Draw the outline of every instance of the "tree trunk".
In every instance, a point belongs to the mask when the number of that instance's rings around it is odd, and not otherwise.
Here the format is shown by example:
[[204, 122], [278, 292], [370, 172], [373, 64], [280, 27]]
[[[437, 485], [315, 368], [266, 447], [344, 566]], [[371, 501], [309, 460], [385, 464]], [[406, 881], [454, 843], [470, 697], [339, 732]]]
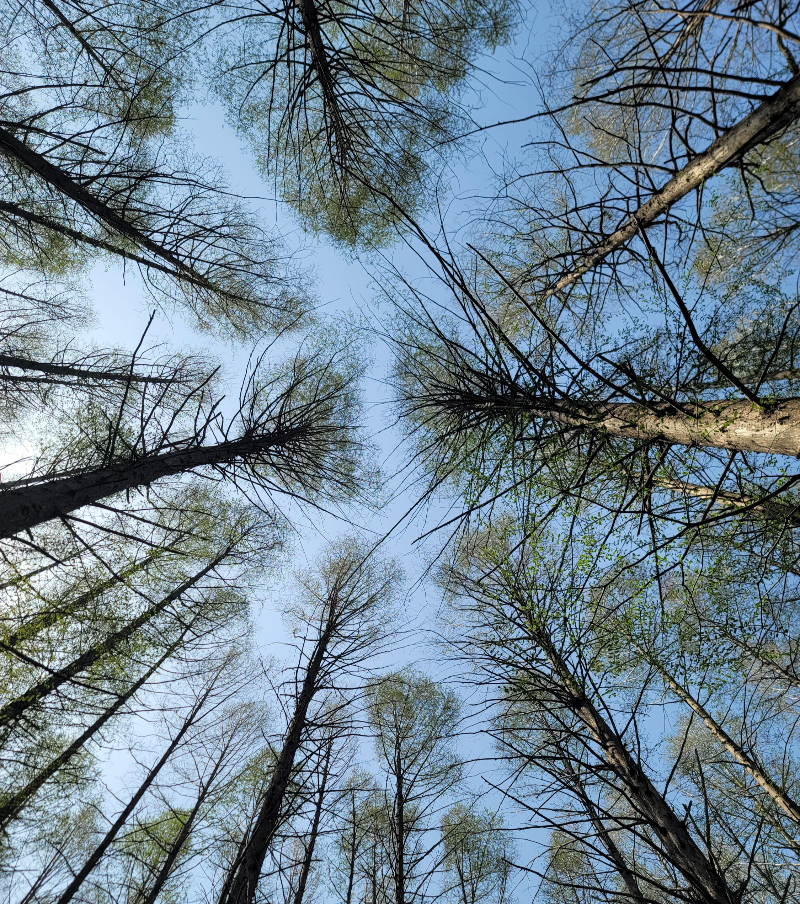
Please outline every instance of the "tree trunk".
[[663, 442], [671, 444], [800, 457], [800, 399], [780, 400], [766, 409], [746, 400], [721, 401], [698, 404], [693, 412], [681, 412], [673, 406], [658, 404], [649, 408], [636, 403], [599, 402], [594, 404], [515, 402], [508, 405], [539, 418], [616, 437]]
[[800, 505], [794, 505], [772, 499], [761, 502], [756, 498], [684, 481], [664, 478], [654, 478], [652, 482], [654, 487], [660, 488], [701, 499], [713, 500], [714, 504], [735, 509], [745, 509], [755, 515], [783, 523], [790, 527], [800, 527]]
[[[313, 862], [313, 857], [318, 834], [328, 777], [332, 750], [332, 741], [327, 744], [325, 758], [315, 804], [315, 809], [306, 849], [298, 881], [298, 886], [292, 904], [302, 904], [308, 879]], [[154, 902], [147, 902], [147, 904], [154, 904]]]
[[250, 837], [231, 866], [219, 897], [219, 904], [253, 904], [263, 863], [280, 822], [284, 798], [290, 781], [296, 755], [299, 749], [306, 724], [308, 708], [317, 690], [317, 681], [333, 632], [335, 614], [331, 605], [324, 630], [317, 643], [308, 665], [290, 724], [273, 774], [264, 796], [256, 822]]
[[622, 740], [603, 718], [589, 699], [543, 628], [530, 624], [532, 638], [545, 654], [560, 684], [560, 694], [564, 704], [588, 730], [600, 749], [602, 757], [624, 787], [627, 800], [652, 829], [660, 841], [665, 856], [685, 878], [699, 898], [707, 904], [735, 904], [735, 898], [728, 888], [724, 879], [694, 841], [685, 824], [674, 812], [633, 757]]
[[38, 791], [45, 782], [68, 763], [109, 720], [136, 694], [169, 657], [174, 653], [186, 632], [181, 635], [181, 640], [171, 646], [165, 654], [154, 665], [108, 708], [103, 712], [101, 716], [43, 769], [22, 788], [16, 792], [0, 806], [0, 829], [2, 829], [18, 815], [25, 805]]
[[[124, 627], [112, 634], [97, 646], [85, 652], [63, 668], [54, 670], [48, 677], [24, 693], [0, 708], [0, 728], [18, 719], [50, 694], [82, 672], [91, 667], [103, 657], [115, 651], [149, 621], [162, 612], [172, 603], [220, 564], [231, 551], [231, 546], [226, 549], [200, 571], [183, 583], [159, 602], [151, 606]], [[35, 665], [39, 664], [31, 661]]]
[[185, 734], [194, 722], [211, 691], [210, 686], [194, 707], [165, 752], [148, 774], [134, 795], [110, 828], [101, 842], [59, 898], [56, 904], [68, 904], [82, 884], [98, 863], [121, 829], [169, 759], [180, 744]]
[[0, 486], [0, 538], [6, 538], [52, 519], [63, 517], [80, 508], [121, 492], [150, 485], [160, 479], [207, 466], [227, 464], [288, 446], [302, 434], [302, 429], [275, 432], [263, 437], [247, 437], [211, 445], [153, 454], [138, 459], [65, 476], [44, 478], [37, 482], [27, 479]]
[[188, 278], [192, 282], [206, 288], [213, 288], [209, 281], [174, 253], [148, 236], [137, 227], [61, 169], [6, 129], [0, 127], [0, 151], [21, 164], [64, 196], [74, 201], [86, 211], [94, 216], [108, 228], [132, 241], [156, 257], [170, 264], [175, 269], [173, 275], [179, 278]]
[[395, 857], [395, 904], [405, 904], [405, 806], [402, 763], [400, 757], [400, 740], [396, 737], [395, 744], [395, 761], [394, 765], [396, 786], [395, 790], [394, 811]]
[[[61, 364], [31, 360], [17, 355], [0, 354], [0, 368], [5, 369], [11, 368], [26, 372], [25, 377], [3, 372], [0, 381], [17, 382], [27, 382], [39, 384], [55, 383], [60, 384], [66, 382], [56, 378], [63, 377], [72, 377], [82, 380], [104, 382], [115, 382], [127, 384], [171, 384], [176, 382], [174, 378], [139, 375], [130, 372], [123, 372], [83, 367], [79, 365]], [[75, 385], [71, 381], [66, 385]]]
[[732, 128], [712, 142], [706, 150], [696, 156], [630, 216], [623, 226], [584, 254], [576, 267], [564, 274], [544, 292], [547, 297], [570, 286], [609, 255], [622, 247], [634, 237], [639, 229], [647, 227], [664, 214], [677, 202], [726, 167], [736, 163], [749, 150], [768, 141], [796, 119], [800, 112], [800, 75], [796, 75]]
[[178, 857], [189, 839], [200, 809], [209, 796], [212, 785], [222, 767], [225, 755], [224, 750], [215, 764], [210, 776], [201, 784], [199, 793], [192, 809], [188, 815], [173, 843], [152, 885], [141, 899], [140, 904], [154, 904], [172, 872]]
[[564, 766], [577, 795], [591, 822], [597, 837], [605, 848], [611, 862], [623, 881], [630, 897], [637, 904], [648, 904], [647, 900], [642, 893], [635, 875], [629, 867], [585, 790], [582, 780], [570, 761], [567, 754], [563, 759]]
[[670, 689], [685, 703], [689, 706], [715, 738], [733, 758], [745, 770], [770, 798], [796, 825], [800, 826], [800, 806], [775, 783], [753, 760], [740, 745], [733, 740], [722, 727], [694, 697], [660, 666], [647, 657], [648, 664], [655, 669]]
[[130, 577], [150, 567], [152, 563], [165, 552], [161, 548], [150, 552], [139, 562], [111, 575], [111, 577], [99, 583], [63, 606], [57, 606], [28, 620], [0, 642], [0, 646], [12, 649], [32, 638], [65, 617], [73, 614], [99, 597], [103, 593], [119, 584], [125, 583]]

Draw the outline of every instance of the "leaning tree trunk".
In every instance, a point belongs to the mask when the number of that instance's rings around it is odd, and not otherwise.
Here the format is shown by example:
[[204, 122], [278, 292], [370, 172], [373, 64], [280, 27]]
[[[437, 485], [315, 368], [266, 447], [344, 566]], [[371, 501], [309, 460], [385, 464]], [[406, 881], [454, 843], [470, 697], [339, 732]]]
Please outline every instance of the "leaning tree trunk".
[[800, 505], [795, 505], [774, 499], [761, 499], [724, 490], [717, 488], [669, 478], [655, 478], [651, 481], [654, 487], [704, 500], [724, 508], [742, 510], [771, 521], [780, 522], [791, 528], [800, 527]]
[[[321, 773], [320, 783], [317, 792], [314, 813], [309, 833], [304, 856], [298, 880], [298, 884], [293, 900], [293, 904], [303, 904], [307, 884], [313, 862], [314, 853], [318, 835], [329, 774], [333, 742], [329, 741], [326, 751]], [[147, 902], [147, 904], [154, 904], [154, 902]]]
[[730, 755], [751, 777], [781, 811], [800, 828], [800, 807], [747, 753], [742, 746], [733, 739], [696, 698], [651, 657], [646, 657], [646, 661], [657, 672], [664, 682], [676, 696], [690, 707], [717, 741]]
[[514, 402], [513, 407], [542, 419], [611, 436], [646, 441], [658, 441], [671, 444], [800, 457], [800, 399], [790, 398], [763, 407], [747, 400], [725, 400], [684, 405], [683, 412], [674, 406], [659, 403], [648, 406], [636, 403], [605, 402], [589, 403], [551, 402]]
[[739, 160], [751, 149], [768, 141], [790, 124], [800, 115], [800, 75], [796, 75], [738, 123], [718, 138], [703, 152], [697, 155], [631, 215], [621, 227], [594, 247], [587, 250], [574, 268], [561, 276], [544, 293], [549, 296], [570, 286], [609, 255], [622, 247], [633, 238], [640, 229], [649, 226], [686, 195], [702, 186], [705, 181]]
[[[157, 603], [151, 606], [121, 629], [113, 633], [99, 644], [84, 653], [62, 668], [51, 670], [50, 676], [0, 708], [0, 728], [4, 727], [20, 718], [29, 710], [40, 703], [49, 695], [106, 656], [117, 650], [148, 622], [161, 613], [170, 605], [221, 563], [232, 550], [229, 546], [202, 569]], [[28, 660], [34, 665], [39, 665], [34, 660]]]
[[145, 672], [131, 687], [117, 698], [83, 733], [73, 740], [71, 744], [33, 777], [27, 784], [15, 792], [0, 805], [0, 831], [6, 827], [35, 795], [45, 782], [66, 765], [106, 724], [114, 716], [125, 706], [176, 650], [189, 628], [182, 633], [180, 639], [167, 650], [152, 667]]
[[162, 769], [179, 746], [184, 736], [195, 721], [212, 689], [210, 685], [188, 715], [177, 734], [161, 757], [148, 773], [144, 780], [126, 806], [107, 832], [103, 839], [59, 898], [56, 904], [68, 904], [85, 880], [97, 865], [133, 812]]
[[114, 232], [126, 238], [173, 268], [172, 275], [207, 289], [215, 288], [208, 279], [172, 251], [153, 239], [68, 174], [6, 129], [0, 127], [0, 151], [23, 165], [27, 170], [43, 180], [63, 196], [72, 200]]
[[[164, 376], [140, 375], [130, 371], [118, 371], [87, 367], [73, 364], [60, 364], [53, 362], [38, 361], [15, 355], [0, 353], [0, 382], [67, 385], [75, 385], [73, 381], [68, 381], [64, 378], [71, 378], [93, 382], [106, 382], [130, 384], [152, 384], [169, 385], [177, 382], [174, 377]], [[9, 369], [23, 371], [22, 375], [10, 373]]]
[[79, 611], [97, 599], [108, 590], [125, 583], [130, 577], [149, 568], [165, 552], [161, 547], [149, 552], [142, 560], [112, 575], [63, 605], [56, 606], [29, 619], [4, 638], [0, 638], [0, 648], [13, 649], [65, 618]]
[[325, 627], [316, 645], [308, 665], [290, 724], [269, 785], [264, 795], [254, 827], [250, 836], [243, 844], [238, 855], [231, 866], [219, 897], [219, 904], [254, 904], [257, 886], [263, 864], [281, 819], [284, 800], [290, 781], [296, 755], [299, 749], [306, 726], [308, 709], [317, 690], [317, 682], [334, 630], [335, 613], [331, 604]]
[[616, 732], [602, 717], [558, 652], [549, 635], [542, 626], [531, 623], [529, 627], [532, 638], [548, 659], [557, 683], [559, 699], [585, 727], [598, 746], [602, 757], [613, 774], [623, 786], [627, 800], [659, 839], [665, 857], [685, 878], [699, 899], [707, 904], [735, 904], [736, 900], [723, 877], [693, 839], [684, 822], [675, 813], [634, 758], [623, 741]]
[[302, 436], [303, 430], [299, 429], [278, 431], [271, 434], [226, 441], [210, 446], [197, 445], [191, 448], [146, 455], [137, 460], [127, 461], [66, 476], [19, 481], [0, 489], [0, 539], [8, 537], [52, 519], [65, 517], [75, 510], [121, 492], [147, 486], [161, 479], [208, 466], [229, 464], [288, 446]]

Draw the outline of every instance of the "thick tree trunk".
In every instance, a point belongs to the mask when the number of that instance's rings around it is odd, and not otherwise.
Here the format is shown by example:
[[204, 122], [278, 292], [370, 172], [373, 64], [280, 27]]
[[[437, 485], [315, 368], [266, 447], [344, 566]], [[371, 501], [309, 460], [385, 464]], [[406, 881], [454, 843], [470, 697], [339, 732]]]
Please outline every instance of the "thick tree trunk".
[[161, 479], [207, 466], [231, 463], [289, 445], [299, 436], [300, 431], [286, 431], [260, 437], [228, 441], [213, 445], [159, 453], [131, 461], [64, 476], [56, 476], [36, 482], [24, 480], [0, 486], [0, 538], [8, 537], [52, 519], [63, 517], [80, 508], [121, 492], [149, 485]]
[[112, 825], [100, 843], [59, 898], [56, 904], [68, 904], [88, 876], [97, 865], [120, 831], [126, 824], [128, 819], [156, 778], [180, 744], [184, 736], [196, 719], [211, 690], [210, 687], [195, 705], [178, 732], [162, 756], [149, 772], [136, 792]]
[[175, 651], [180, 643], [176, 643], [123, 694], [118, 697], [94, 722], [63, 751], [23, 787], [17, 791], [0, 806], [0, 829], [2, 829], [16, 817], [30, 799], [35, 795], [45, 782], [68, 763], [114, 715], [124, 707]]
[[219, 904], [253, 904], [262, 867], [271, 843], [280, 824], [284, 800], [307, 721], [308, 708], [317, 690], [317, 681], [333, 632], [335, 614], [331, 608], [328, 613], [327, 622], [309, 662], [291, 721], [269, 785], [264, 795], [253, 830], [231, 867], [219, 898]]
[[82, 672], [90, 668], [102, 658], [117, 650], [148, 622], [158, 615], [221, 563], [231, 551], [227, 548], [199, 572], [185, 581], [177, 588], [157, 603], [151, 606], [121, 629], [112, 634], [97, 646], [85, 652], [63, 668], [54, 670], [48, 677], [24, 693], [0, 708], [0, 728], [20, 718], [31, 708], [37, 705], [50, 694]]
[[800, 75], [796, 75], [742, 120], [718, 138], [703, 152], [696, 156], [630, 216], [623, 226], [583, 255], [578, 264], [569, 272], [564, 274], [546, 290], [545, 295], [549, 296], [572, 285], [582, 276], [632, 239], [640, 228], [647, 227], [664, 214], [678, 201], [701, 186], [708, 179], [739, 160], [749, 150], [768, 141], [796, 119], [800, 112]]
[[671, 444], [800, 457], [800, 398], [778, 401], [767, 409], [745, 400], [706, 402], [691, 412], [682, 412], [671, 406], [657, 404], [650, 408], [634, 403], [601, 403], [579, 405], [560, 402], [550, 403], [516, 403], [512, 406], [540, 418], [616, 437], [663, 442]]
[[685, 824], [675, 813], [631, 754], [623, 741], [602, 717], [586, 694], [558, 652], [546, 631], [532, 623], [531, 628], [532, 637], [546, 656], [560, 684], [563, 703], [586, 728], [598, 746], [604, 760], [623, 787], [628, 801], [659, 839], [665, 856], [686, 879], [694, 891], [705, 904], [735, 904], [735, 897], [713, 864], [703, 853], [689, 832]]
[[660, 666], [652, 661], [651, 657], [647, 657], [647, 661], [658, 673], [667, 686], [674, 692], [676, 696], [689, 706], [715, 738], [733, 758], [753, 779], [766, 793], [776, 806], [797, 825], [800, 826], [800, 806], [775, 783], [753, 760], [740, 745], [736, 743], [703, 706], [691, 694]]

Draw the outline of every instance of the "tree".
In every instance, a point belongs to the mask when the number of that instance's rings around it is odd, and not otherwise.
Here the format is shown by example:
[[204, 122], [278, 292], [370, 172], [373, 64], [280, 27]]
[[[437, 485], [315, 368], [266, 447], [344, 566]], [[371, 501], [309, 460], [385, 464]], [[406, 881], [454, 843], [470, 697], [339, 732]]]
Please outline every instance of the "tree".
[[370, 557], [364, 545], [352, 539], [331, 546], [322, 557], [318, 572], [302, 580], [302, 594], [294, 613], [304, 634], [294, 693], [294, 707], [271, 778], [259, 801], [257, 816], [249, 833], [242, 839], [219, 896], [220, 904], [250, 904], [254, 901], [262, 867], [283, 815], [284, 801], [298, 754], [313, 722], [312, 703], [325, 693], [330, 694], [338, 709], [343, 704], [335, 698], [347, 690], [346, 679], [383, 645], [385, 633], [376, 620], [379, 614], [383, 618], [399, 578], [396, 566]]
[[443, 796], [453, 790], [461, 775], [461, 765], [454, 751], [453, 736], [459, 721], [459, 703], [454, 693], [443, 689], [430, 679], [418, 673], [407, 671], [390, 674], [375, 683], [368, 694], [368, 709], [377, 752], [385, 782], [382, 793], [389, 834], [387, 852], [394, 889], [393, 904], [403, 904], [419, 896], [431, 879], [430, 847], [425, 838], [441, 808]]
[[461, 87], [482, 53], [510, 39], [518, 10], [506, 0], [428, 4], [363, 2], [355, 5], [305, 0], [292, 6], [224, 3], [220, 28], [225, 37], [217, 52], [218, 90], [226, 102], [234, 125], [248, 138], [260, 169], [274, 182], [308, 229], [326, 232], [345, 245], [372, 246], [390, 241], [405, 211], [417, 211], [431, 202], [431, 195], [418, 189], [435, 174], [434, 164], [468, 122]]

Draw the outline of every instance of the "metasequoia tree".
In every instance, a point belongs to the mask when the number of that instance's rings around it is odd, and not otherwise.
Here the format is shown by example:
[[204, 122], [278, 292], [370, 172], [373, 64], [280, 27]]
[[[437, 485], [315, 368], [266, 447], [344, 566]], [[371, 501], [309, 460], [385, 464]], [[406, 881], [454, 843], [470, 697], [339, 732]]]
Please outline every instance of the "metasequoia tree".
[[382, 802], [388, 836], [385, 854], [392, 880], [394, 904], [405, 904], [425, 894], [442, 858], [431, 854], [438, 848], [425, 837], [434, 828], [448, 794], [453, 791], [461, 776], [461, 765], [454, 748], [453, 739], [460, 717], [458, 698], [453, 692], [444, 689], [422, 674], [406, 671], [391, 674], [379, 679], [369, 691], [368, 710], [383, 779]]
[[390, 240], [404, 210], [416, 211], [430, 202], [430, 195], [419, 190], [437, 157], [441, 157], [456, 133], [468, 123], [463, 99], [465, 78], [477, 68], [480, 55], [510, 38], [517, 11], [514, 3], [503, 0], [463, 0], [422, 5], [408, 2], [362, 2], [351, 4], [307, 0], [292, 5], [227, 2], [221, 5], [219, 31], [224, 36], [217, 60], [218, 89], [227, 103], [233, 123], [249, 139], [259, 165], [312, 230], [325, 231], [344, 244], [373, 245]]
[[[462, 635], [452, 634], [460, 652], [474, 658], [478, 678], [502, 689], [506, 701], [495, 728], [500, 750], [506, 752], [515, 779], [508, 789], [517, 801], [524, 801], [537, 780], [526, 781], [526, 775], [544, 774], [539, 794], [563, 794], [561, 801], [526, 803], [536, 815], [546, 806], [553, 824], [594, 848], [594, 855], [646, 900], [663, 890], [705, 901], [737, 901], [746, 888], [769, 888], [759, 858], [777, 856], [775, 832], [760, 831], [744, 840], [736, 854], [727, 850], [731, 827], [702, 820], [702, 800], [696, 819], [683, 812], [680, 795], [660, 790], [660, 777], [674, 771], [674, 762], [659, 763], [636, 743], [652, 679], [646, 675], [635, 683], [632, 694], [617, 688], [603, 658], [603, 644], [595, 636], [591, 607], [585, 603], [587, 569], [590, 573], [595, 561], [580, 561], [569, 547], [546, 554], [546, 543], [536, 550], [531, 539], [519, 545], [509, 527], [504, 535], [499, 531], [468, 536], [442, 576], [447, 590], [462, 599]], [[576, 803], [583, 820], [573, 817]], [[783, 855], [784, 870], [792, 868]]]
[[[321, 558], [318, 572], [301, 579], [301, 590], [293, 614], [299, 624], [296, 633], [302, 632], [301, 656], [293, 686], [291, 716], [268, 784], [261, 795], [253, 825], [240, 842], [219, 895], [220, 904], [251, 904], [255, 899], [262, 868], [284, 813], [285, 799], [297, 758], [317, 719], [321, 717], [319, 700], [329, 700], [326, 719], [331, 720], [347, 695], [348, 677], [361, 668], [368, 657], [375, 654], [384, 644], [387, 609], [399, 578], [397, 567], [369, 556], [366, 546], [354, 540], [345, 540], [332, 545]], [[384, 627], [378, 625], [379, 614]]]
[[179, 0], [164, 5], [127, 3], [89, 5], [13, 3], [2, 12], [10, 55], [1, 91], [6, 112], [0, 134], [4, 162], [3, 253], [7, 263], [57, 275], [95, 254], [110, 255], [141, 267], [147, 285], [161, 302], [171, 303], [176, 294], [206, 328], [218, 327], [244, 335], [293, 322], [306, 306], [305, 293], [292, 274], [278, 240], [259, 226], [205, 160], [192, 160], [174, 133], [176, 106], [187, 99], [193, 61], [183, 51], [197, 39], [203, 12]]
[[78, 509], [174, 476], [203, 469], [266, 496], [283, 493], [308, 499], [327, 490], [332, 497], [344, 497], [358, 487], [360, 443], [356, 436], [357, 381], [361, 367], [349, 349], [323, 346], [308, 349], [280, 370], [255, 367], [248, 376], [237, 411], [227, 420], [218, 409], [219, 402], [202, 385], [191, 390], [179, 405], [161, 404], [163, 389], [149, 387], [155, 398], [110, 412], [91, 409], [79, 415], [77, 439], [67, 440], [49, 463], [42, 462], [33, 476], [2, 484], [6, 518], [0, 529], [0, 536], [9, 537], [54, 518], [65, 518]]

